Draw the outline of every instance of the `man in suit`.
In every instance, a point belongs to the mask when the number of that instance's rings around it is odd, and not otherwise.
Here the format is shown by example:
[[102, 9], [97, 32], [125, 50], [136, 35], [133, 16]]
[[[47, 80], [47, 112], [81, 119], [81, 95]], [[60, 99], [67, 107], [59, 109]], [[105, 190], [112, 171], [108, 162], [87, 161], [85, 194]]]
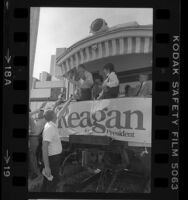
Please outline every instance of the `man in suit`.
[[81, 64], [78, 67], [77, 71], [79, 78], [79, 80], [74, 80], [70, 77], [68, 77], [68, 79], [71, 83], [75, 85], [78, 90], [78, 94], [79, 98], [78, 100], [84, 101], [85, 100], [91, 100], [91, 94], [92, 94], [91, 92], [93, 84], [93, 78], [92, 74], [88, 71], [86, 69], [85, 65]]
[[148, 74], [140, 74], [139, 77], [139, 82], [140, 82], [138, 86], [136, 88], [136, 95], [134, 96], [143, 97], [151, 97], [152, 95], [152, 81], [148, 80], [149, 76], [148, 78]]

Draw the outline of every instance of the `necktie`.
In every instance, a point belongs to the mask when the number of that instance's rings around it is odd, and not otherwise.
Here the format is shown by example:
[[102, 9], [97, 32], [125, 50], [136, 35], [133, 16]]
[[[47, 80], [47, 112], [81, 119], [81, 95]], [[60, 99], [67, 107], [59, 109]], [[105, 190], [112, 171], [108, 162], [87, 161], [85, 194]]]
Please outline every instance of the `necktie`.
[[110, 75], [109, 73], [106, 77], [106, 82], [109, 82], [109, 75]]
[[144, 82], [143, 81], [140, 85], [140, 87], [137, 92], [136, 96], [138, 96], [142, 88]]

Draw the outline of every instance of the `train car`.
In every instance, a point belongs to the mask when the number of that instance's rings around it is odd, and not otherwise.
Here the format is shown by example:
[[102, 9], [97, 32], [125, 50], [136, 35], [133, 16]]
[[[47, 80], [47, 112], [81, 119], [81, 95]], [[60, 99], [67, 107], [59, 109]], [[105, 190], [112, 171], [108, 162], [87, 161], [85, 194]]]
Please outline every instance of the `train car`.
[[[93, 74], [93, 77], [103, 74], [103, 66], [107, 63], [113, 63], [120, 82], [119, 94], [117, 98], [99, 100], [79, 101], [71, 102], [67, 110], [66, 115], [61, 118], [58, 123], [64, 151], [64, 157], [61, 168], [64, 176], [73, 176], [73, 172], [71, 167], [76, 165], [82, 172], [89, 171], [89, 175], [78, 178], [79, 181], [75, 182], [75, 175], [72, 181], [64, 183], [64, 191], [117, 192], [150, 192], [150, 186], [151, 145], [152, 127], [152, 97], [144, 97], [126, 96], [125, 89], [128, 84], [133, 88], [138, 85], [138, 76], [143, 73], [148, 74], [150, 82], [152, 78], [152, 25], [140, 25], [136, 22], [132, 22], [118, 25], [113, 27], [108, 27], [107, 23], [102, 19], [96, 19], [91, 25], [90, 29], [91, 35], [77, 42], [68, 48], [60, 55], [56, 59], [56, 65], [59, 77], [65, 77], [64, 86], [66, 89], [66, 98], [68, 99], [74, 92], [75, 86], [66, 79], [67, 75], [77, 69], [79, 64], [84, 64], [87, 70]], [[131, 188], [131, 184], [135, 185], [134, 189]], [[130, 187], [125, 187], [126, 183]]]
[[[66, 75], [75, 69], [80, 64], [84, 64], [87, 70], [91, 72], [94, 77], [102, 74], [103, 66], [107, 63], [113, 63], [120, 82], [119, 98], [101, 100], [77, 102], [73, 102], [69, 107], [67, 114], [60, 123], [62, 137], [62, 140], [69, 141], [73, 148], [82, 150], [82, 165], [99, 170], [103, 177], [108, 168], [113, 171], [113, 175], [109, 185], [103, 188], [106, 191], [111, 191], [114, 183], [117, 176], [124, 172], [135, 174], [142, 174], [148, 180], [150, 175], [151, 131], [151, 119], [152, 97], [127, 97], [125, 94], [125, 87], [128, 85], [134, 88], [138, 83], [138, 76], [143, 73], [148, 74], [150, 81], [152, 77], [152, 25], [140, 25], [135, 22], [117, 25], [109, 28], [104, 19], [97, 19], [91, 24], [90, 31], [92, 35], [81, 40], [71, 46], [61, 55], [56, 59], [57, 65], [61, 70], [62, 76], [66, 77]], [[71, 95], [75, 89], [71, 83], [67, 82], [68, 93], [67, 96]]]

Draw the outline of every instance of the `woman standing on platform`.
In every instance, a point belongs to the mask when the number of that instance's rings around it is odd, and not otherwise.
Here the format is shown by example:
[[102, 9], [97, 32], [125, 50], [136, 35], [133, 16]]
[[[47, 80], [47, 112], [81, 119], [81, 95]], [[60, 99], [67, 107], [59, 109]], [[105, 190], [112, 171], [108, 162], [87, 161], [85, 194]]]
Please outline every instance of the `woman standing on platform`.
[[116, 73], [115, 72], [114, 65], [111, 63], [107, 63], [109, 64], [106, 64], [103, 68], [104, 73], [106, 77], [105, 81], [103, 83], [102, 89], [103, 87], [103, 89], [101, 93], [100, 94], [98, 99], [104, 99], [113, 98], [117, 98], [119, 93], [119, 81]]

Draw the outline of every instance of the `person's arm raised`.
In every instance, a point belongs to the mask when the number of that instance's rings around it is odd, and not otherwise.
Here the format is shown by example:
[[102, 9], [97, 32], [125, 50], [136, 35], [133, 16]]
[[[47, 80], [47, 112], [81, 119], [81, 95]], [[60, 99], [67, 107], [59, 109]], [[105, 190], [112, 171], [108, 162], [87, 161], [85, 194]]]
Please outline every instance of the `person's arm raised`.
[[52, 109], [54, 112], [56, 109], [61, 103], [58, 99], [53, 106]]
[[45, 103], [41, 103], [43, 104], [37, 109], [36, 110], [29, 113], [30, 115], [31, 116], [40, 112], [40, 110], [44, 108], [46, 106], [47, 102], [43, 102]]
[[76, 81], [69, 77], [67, 77], [67, 80], [74, 85], [78, 87], [82, 86], [81, 85], [79, 81]]
[[63, 116], [65, 112], [73, 97], [71, 96], [64, 104], [62, 108], [58, 111], [57, 116], [58, 119], [62, 117], [62, 114]]
[[29, 113], [30, 117], [31, 116], [40, 112], [40, 108], [37, 109]]
[[83, 76], [82, 78], [84, 81], [81, 85], [81, 87], [85, 88], [83, 87], [89, 87], [87, 86], [91, 87], [93, 84], [93, 79], [92, 74], [88, 72], [88, 73]]

